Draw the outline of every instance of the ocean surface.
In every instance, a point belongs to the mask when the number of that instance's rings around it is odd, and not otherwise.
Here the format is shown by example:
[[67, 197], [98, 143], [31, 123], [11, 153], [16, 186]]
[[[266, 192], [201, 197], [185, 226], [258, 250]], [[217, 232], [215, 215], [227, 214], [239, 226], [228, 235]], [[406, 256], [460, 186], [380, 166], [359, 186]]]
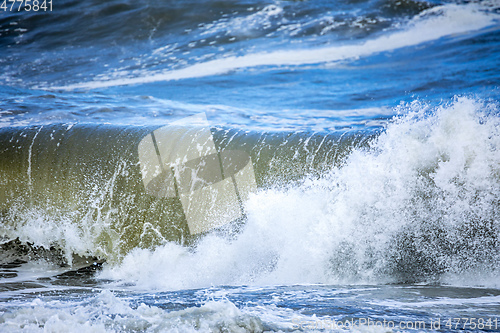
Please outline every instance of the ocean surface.
[[57, 1], [0, 1], [0, 332], [474, 332], [500, 332], [500, 1], [392, 0], [281, 1], [61, 0]]

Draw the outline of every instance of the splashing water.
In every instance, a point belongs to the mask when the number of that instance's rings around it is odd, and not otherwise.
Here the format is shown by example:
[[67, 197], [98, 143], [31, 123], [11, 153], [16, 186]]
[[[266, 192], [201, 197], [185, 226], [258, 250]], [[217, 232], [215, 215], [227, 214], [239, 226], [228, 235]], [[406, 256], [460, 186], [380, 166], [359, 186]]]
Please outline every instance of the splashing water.
[[355, 283], [375, 283], [429, 281], [450, 276], [473, 274], [475, 280], [496, 275], [499, 268], [499, 235], [500, 155], [497, 150], [500, 146], [500, 126], [496, 106], [465, 98], [457, 98], [452, 104], [434, 109], [418, 102], [400, 107], [408, 114], [395, 120], [368, 148], [355, 150], [342, 165], [317, 178], [306, 178], [300, 186], [266, 189], [254, 194], [247, 203], [248, 219], [242, 232], [233, 240], [212, 234], [199, 241], [193, 250], [170, 243], [153, 250], [136, 249], [129, 254], [120, 265], [106, 268], [101, 276], [136, 283], [140, 288], [180, 289], [232, 284]]

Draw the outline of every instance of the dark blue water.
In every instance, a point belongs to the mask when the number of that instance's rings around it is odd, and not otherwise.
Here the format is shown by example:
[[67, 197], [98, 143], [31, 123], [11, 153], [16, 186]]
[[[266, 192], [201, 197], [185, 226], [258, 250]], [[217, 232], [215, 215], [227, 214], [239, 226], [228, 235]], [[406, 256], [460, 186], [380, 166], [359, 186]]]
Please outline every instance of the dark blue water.
[[[188, 332], [301, 331], [500, 331], [500, 117], [500, 2], [490, 1], [345, 0], [339, 1], [60, 1], [45, 10], [7, 2], [0, 9], [0, 331]], [[213, 191], [219, 208], [204, 208], [211, 226], [195, 233], [201, 212], [190, 213], [186, 202], [205, 202], [208, 193], [182, 190], [182, 169], [197, 161], [198, 168], [220, 162], [221, 175], [197, 175], [209, 187], [233, 177], [235, 206], [216, 194], [228, 190], [222, 186]], [[173, 167], [172, 197], [154, 181], [170, 175], [164, 170], [148, 176], [155, 164]]]
[[[74, 1], [54, 5], [52, 12], [3, 12], [0, 23], [2, 54], [2, 109], [14, 113], [8, 119], [14, 123], [24, 118], [41, 117], [33, 123], [72, 121], [74, 115], [99, 121], [141, 123], [155, 117], [165, 120], [195, 112], [196, 108], [217, 110], [216, 122], [249, 127], [295, 128], [316, 126], [325, 128], [365, 126], [354, 110], [370, 109], [365, 120], [372, 126], [380, 126], [378, 119], [387, 120], [394, 114], [393, 108], [401, 103], [421, 99], [438, 104], [460, 94], [493, 101], [498, 95], [498, 20], [496, 3], [463, 4], [415, 1], [372, 1], [332, 3], [313, 2], [253, 3], [184, 3], [158, 1], [138, 4], [117, 2], [95, 3]], [[42, 115], [32, 109], [35, 105], [43, 110]], [[271, 122], [263, 116], [273, 117]]]

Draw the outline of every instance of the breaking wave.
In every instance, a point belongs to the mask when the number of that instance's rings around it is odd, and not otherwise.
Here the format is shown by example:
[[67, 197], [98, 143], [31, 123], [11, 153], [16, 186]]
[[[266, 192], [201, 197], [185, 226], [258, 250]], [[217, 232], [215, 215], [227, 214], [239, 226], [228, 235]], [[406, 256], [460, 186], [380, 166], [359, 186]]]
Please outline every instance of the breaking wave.
[[466, 276], [465, 284], [491, 284], [500, 267], [500, 226], [499, 222], [500, 174], [500, 125], [497, 106], [467, 98], [457, 98], [453, 103], [435, 108], [417, 102], [400, 107], [406, 114], [397, 119], [367, 147], [355, 149], [342, 164], [319, 176], [307, 178], [299, 185], [262, 189], [245, 204], [248, 214], [244, 229], [234, 238], [214, 234], [206, 236], [189, 249], [171, 242], [154, 249], [133, 249], [120, 265], [106, 267], [101, 276], [136, 284], [140, 288], [180, 289], [232, 284], [346, 283], [455, 282]]

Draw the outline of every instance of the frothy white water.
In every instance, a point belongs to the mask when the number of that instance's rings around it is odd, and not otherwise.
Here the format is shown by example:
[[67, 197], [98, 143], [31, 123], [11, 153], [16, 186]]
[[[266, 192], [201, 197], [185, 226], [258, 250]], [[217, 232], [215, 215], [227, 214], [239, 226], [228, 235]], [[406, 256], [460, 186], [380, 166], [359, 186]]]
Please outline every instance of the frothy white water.
[[[182, 296], [174, 294], [176, 306], [172, 310], [170, 297], [159, 296], [156, 300], [161, 304], [155, 305], [134, 301], [137, 296], [127, 297], [117, 296], [110, 291], [105, 290], [92, 297], [60, 299], [37, 298], [29, 302], [10, 302], [8, 310], [0, 316], [0, 331], [5, 332], [168, 332], [232, 332], [236, 333], [253, 332], [320, 332], [326, 330], [330, 332], [369, 332], [378, 333], [387, 332], [386, 328], [370, 324], [360, 323], [358, 319], [354, 325], [348, 319], [340, 320], [342, 315], [322, 316], [303, 314], [299, 311], [276, 306], [272, 304], [260, 305], [250, 304], [246, 306], [238, 305], [220, 296], [210, 295], [218, 300], [208, 299], [193, 306], [193, 302], [183, 303]], [[389, 307], [393, 304], [380, 304], [384, 307]], [[296, 295], [293, 289], [288, 292]], [[209, 295], [212, 290], [205, 290]], [[152, 301], [147, 297], [146, 303]], [[183, 307], [179, 311], [177, 306]]]
[[119, 265], [106, 267], [100, 276], [135, 284], [138, 288], [185, 289], [215, 285], [321, 283], [375, 283], [436, 280], [445, 275], [447, 281], [453, 281], [453, 277], [467, 277], [467, 285], [476, 285], [481, 277], [489, 276], [490, 282], [500, 275], [500, 233], [499, 210], [500, 188], [500, 123], [497, 107], [467, 98], [457, 98], [452, 104], [435, 108], [416, 102], [400, 109], [406, 115], [396, 120], [368, 148], [355, 150], [341, 167], [336, 167], [319, 179], [306, 179], [301, 186], [263, 190], [252, 196], [246, 204], [248, 220], [243, 231], [233, 240], [215, 235], [204, 237], [193, 250], [170, 243], [152, 250], [134, 249]]
[[29, 304], [24, 304], [17, 310], [13, 310], [0, 318], [0, 330], [5, 331], [46, 332], [144, 332], [212, 332], [216, 331], [233, 332], [258, 332], [263, 331], [262, 323], [258, 318], [242, 313], [231, 301], [210, 301], [201, 306], [188, 308], [178, 311], [171, 311], [142, 303], [138, 306], [133, 306], [126, 301], [118, 298], [108, 291], [104, 291], [96, 297], [88, 301], [76, 302], [72, 300], [62, 301], [45, 301], [37, 298]]
[[357, 58], [419, 44], [439, 39], [448, 36], [476, 31], [494, 24], [498, 19], [498, 15], [484, 11], [475, 4], [459, 5], [449, 4], [432, 8], [423, 12], [414, 18], [402, 29], [365, 42], [361, 44], [334, 46], [313, 49], [287, 50], [264, 53], [249, 54], [242, 56], [232, 56], [195, 64], [184, 68], [160, 73], [146, 73], [138, 77], [128, 77], [116, 79], [111, 78], [88, 82], [49, 88], [59, 90], [92, 89], [116, 86], [195, 78], [224, 74], [239, 69], [263, 66], [293, 66], [343, 61]]

